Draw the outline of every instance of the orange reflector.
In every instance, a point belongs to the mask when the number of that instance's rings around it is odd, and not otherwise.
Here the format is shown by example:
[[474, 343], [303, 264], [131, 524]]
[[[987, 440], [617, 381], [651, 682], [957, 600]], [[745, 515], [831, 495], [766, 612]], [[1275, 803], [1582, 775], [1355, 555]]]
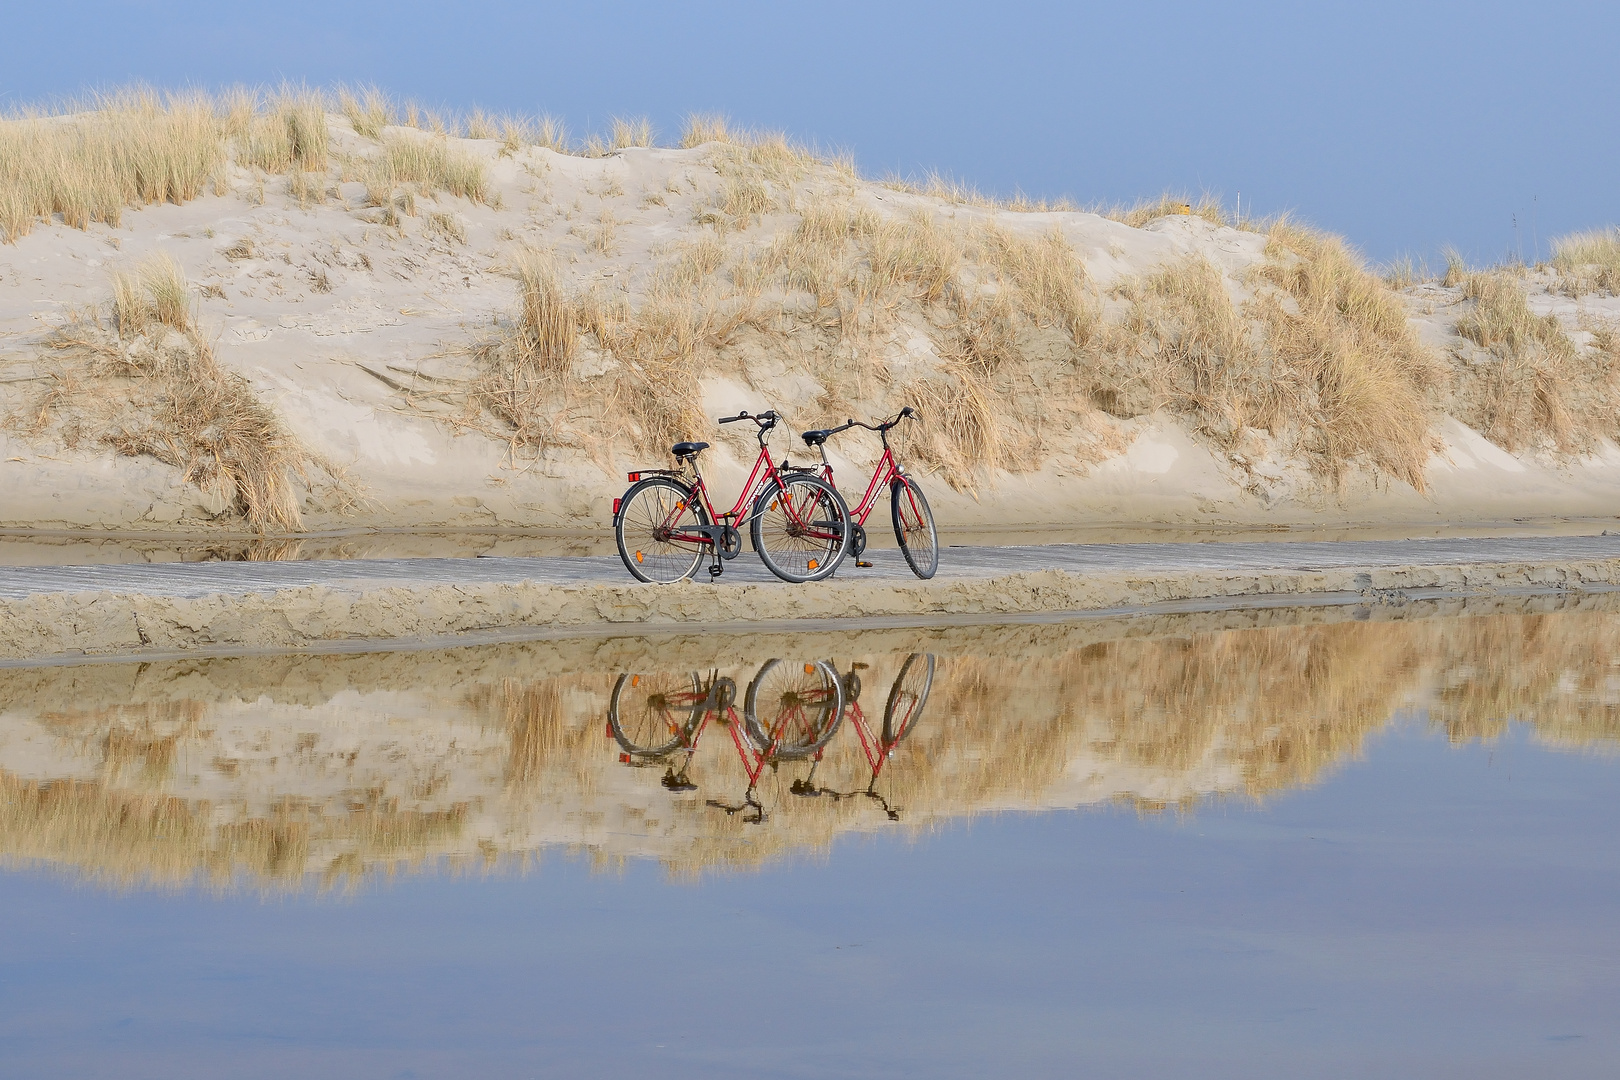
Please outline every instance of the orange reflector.
[[808, 561], [808, 568], [811, 570], [815, 570], [819, 565], [819, 561], [813, 558]]
[[806, 674], [813, 674], [815, 671], [815, 665], [807, 663], [803, 665], [803, 669]]
[[639, 564], [643, 562], [643, 553], [640, 551], [636, 551], [635, 556], [636, 560]]
[[638, 675], [633, 675], [631, 679], [631, 686], [635, 687], [639, 686], [640, 676]]
[[770, 507], [771, 510], [777, 510], [779, 507], [779, 501], [773, 500]]

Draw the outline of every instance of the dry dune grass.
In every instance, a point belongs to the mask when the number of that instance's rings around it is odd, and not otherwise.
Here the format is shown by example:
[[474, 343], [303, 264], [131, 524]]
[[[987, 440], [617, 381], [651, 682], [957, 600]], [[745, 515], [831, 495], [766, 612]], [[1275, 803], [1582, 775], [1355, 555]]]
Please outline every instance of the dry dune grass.
[[265, 99], [247, 91], [234, 91], [222, 100], [223, 112], [222, 134], [236, 144], [236, 159], [239, 164], [272, 173], [325, 171], [329, 164], [330, 145], [327, 124], [327, 103], [322, 94], [303, 89], [286, 89]]
[[1068, 198], [1034, 199], [1018, 192], [1009, 198], [999, 198], [980, 191], [972, 185], [937, 171], [931, 171], [918, 178], [891, 176], [881, 182], [889, 189], [922, 196], [954, 206], [967, 206], [981, 209], [1024, 213], [1075, 212], [1081, 208]]
[[[769, 139], [717, 144], [725, 153], [719, 199], [724, 222], [697, 239], [667, 248], [633, 304], [627, 294], [567, 294], [553, 261], [532, 251], [515, 255], [521, 310], [511, 326], [478, 348], [482, 370], [473, 398], [509, 428], [515, 446], [539, 448], [572, 426], [571, 417], [610, 415], [604, 404], [631, 420], [636, 451], [654, 454], [708, 426], [698, 407], [698, 371], [746, 370], [762, 354], [779, 359], [791, 334], [811, 329], [819, 349], [799, 359], [824, 388], [823, 408], [842, 410], [886, 387], [929, 413], [930, 432], [912, 448], [919, 461], [946, 469], [955, 483], [970, 487], [979, 472], [1023, 460], [1002, 430], [1032, 337], [1053, 337], [1070, 353], [1089, 342], [1098, 320], [1083, 263], [1056, 231], [1032, 238], [993, 223], [964, 227], [919, 210], [891, 219], [844, 195], [804, 199], [797, 224], [765, 244], [728, 246], [727, 236], [772, 206], [810, 165], [805, 152]], [[897, 382], [873, 357], [878, 340], [909, 315], [937, 339], [939, 365]], [[582, 381], [568, 369], [581, 348], [612, 360], [613, 377]]]
[[1247, 427], [1289, 436], [1317, 473], [1336, 480], [1351, 462], [1363, 461], [1423, 491], [1423, 467], [1434, 448], [1430, 428], [1443, 375], [1438, 359], [1416, 341], [1399, 299], [1336, 238], [1280, 221], [1268, 230], [1267, 261], [1253, 272], [1254, 299], [1239, 307], [1224, 272], [1195, 254], [1142, 279], [1123, 283], [1118, 293], [1131, 304], [1125, 318], [1105, 336], [1095, 394], [1108, 411], [1127, 416], [1164, 407], [1189, 418], [1195, 428], [1223, 447], [1234, 447]]
[[1167, 192], [1155, 199], [1142, 200], [1128, 206], [1109, 206], [1095, 208], [1094, 212], [1132, 227], [1139, 228], [1161, 218], [1179, 215], [1196, 216], [1217, 226], [1230, 225], [1246, 227], [1228, 219], [1227, 213], [1217, 198], [1207, 193], [1195, 199], [1182, 194]]
[[[968, 491], [997, 469], [1023, 470], [1050, 458], [1055, 437], [1078, 462], [1095, 461], [1117, 448], [1118, 435], [1095, 409], [1128, 418], [1163, 407], [1188, 417], [1205, 436], [1230, 449], [1252, 428], [1286, 436], [1320, 476], [1335, 482], [1355, 462], [1422, 488], [1443, 370], [1408, 328], [1402, 303], [1340, 240], [1281, 221], [1268, 226], [1268, 262], [1247, 281], [1256, 298], [1240, 307], [1230, 294], [1241, 287], [1202, 259], [1187, 259], [1120, 287], [1129, 307], [1122, 322], [1107, 328], [1084, 264], [1058, 229], [1040, 233], [993, 216], [958, 217], [935, 206], [886, 207], [863, 199], [811, 152], [776, 136], [735, 133], [720, 117], [691, 117], [682, 141], [705, 147], [720, 180], [696, 218], [714, 229], [704, 244], [719, 254], [673, 290], [663, 269], [649, 275], [647, 292], [574, 297], [580, 340], [627, 373], [589, 386], [553, 370], [548, 395], [527, 395], [526, 347], [485, 348], [487, 379], [507, 401], [491, 410], [531, 447], [610, 400], [629, 409], [635, 452], [648, 455], [708, 427], [696, 410], [697, 370], [752, 380], [753, 365], [787, 363], [822, 386], [819, 406], [830, 415], [851, 415], [875, 400], [916, 404], [929, 418], [907, 449], [913, 458]], [[893, 363], [892, 340], [907, 326], [928, 335], [936, 360], [924, 365]], [[1168, 197], [1120, 214], [1139, 224], [1178, 209]], [[1222, 222], [1220, 206], [1208, 199], [1180, 209]], [[764, 237], [753, 231], [770, 215], [798, 218]], [[518, 347], [537, 333], [527, 313], [513, 325]]]
[[[272, 174], [291, 174], [301, 203], [325, 190], [322, 178], [333, 164], [327, 113], [339, 110], [359, 134], [381, 142], [381, 150], [358, 166], [369, 187], [389, 192], [377, 205], [391, 201], [393, 187], [409, 184], [428, 196], [441, 191], [478, 201], [488, 198], [488, 177], [481, 161], [438, 138], [385, 130], [396, 118], [396, 107], [376, 88], [340, 88], [331, 94], [298, 86], [267, 92], [236, 89], [212, 96], [199, 92], [163, 94], [145, 87], [113, 92], [57, 115], [17, 115], [0, 120], [0, 236], [12, 243], [55, 214], [69, 227], [84, 228], [93, 223], [118, 224], [125, 208], [161, 202], [183, 203], [203, 195], [211, 181], [216, 192], [225, 190], [227, 163]], [[477, 115], [473, 122], [512, 145], [564, 146], [566, 133], [548, 117], [537, 122]], [[614, 136], [649, 145], [652, 131], [645, 123], [620, 123]], [[447, 124], [417, 110], [412, 114], [427, 131], [445, 134]]]
[[684, 122], [679, 145], [683, 148], [691, 148], [710, 142], [732, 142], [729, 121], [724, 115], [697, 113], [688, 116]]
[[1361, 458], [1423, 491], [1423, 467], [1435, 448], [1429, 431], [1444, 373], [1437, 357], [1418, 343], [1400, 300], [1338, 239], [1280, 221], [1268, 233], [1267, 261], [1257, 275], [1293, 301], [1293, 311], [1276, 295], [1260, 297], [1259, 314], [1275, 353], [1283, 359], [1306, 404], [1292, 419], [1308, 430], [1303, 446], [1324, 471], [1335, 474], [1348, 461]]
[[[654, 267], [642, 304], [634, 310], [622, 295], [597, 292], [573, 294], [566, 289], [554, 260], [547, 253], [521, 248], [512, 260], [519, 283], [520, 311], [512, 324], [474, 348], [480, 371], [472, 387], [471, 402], [506, 425], [514, 449], [537, 452], [552, 444], [581, 446], [598, 453], [624, 437], [626, 421], [632, 426], [632, 444], [645, 452], [656, 452], [707, 424], [698, 407], [697, 364], [701, 356], [710, 356], [748, 314], [747, 300], [724, 291], [714, 273], [724, 249], [715, 242], [677, 247]], [[572, 368], [583, 347], [614, 361], [602, 377], [583, 379]]]
[[254, 529], [296, 530], [301, 524], [299, 501], [292, 485], [295, 477], [312, 486], [323, 473], [331, 493], [341, 502], [353, 498], [340, 470], [304, 449], [242, 377], [223, 369], [193, 315], [191, 291], [178, 265], [160, 252], [133, 271], [114, 274], [109, 326], [89, 312], [55, 333], [48, 341], [62, 365], [26, 422], [37, 433], [52, 424], [69, 446], [90, 439], [126, 456], [150, 456], [181, 471], [185, 480], [218, 497], [221, 511], [238, 513]]
[[1510, 268], [1468, 273], [1459, 281], [1463, 297], [1473, 303], [1457, 324], [1458, 333], [1484, 353], [1479, 362], [1459, 364], [1458, 417], [1510, 452], [1545, 446], [1564, 454], [1590, 451], [1597, 438], [1616, 433], [1616, 411], [1620, 406], [1620, 357], [1605, 346], [1609, 340], [1599, 332], [1596, 348], [1577, 349], [1555, 315], [1537, 316], [1531, 311], [1521, 273]]
[[184, 202], [199, 196], [224, 163], [225, 149], [212, 101], [196, 94], [159, 94], [152, 91], [136, 90], [108, 95], [67, 116], [28, 116], [0, 119], [0, 233], [12, 244], [32, 230], [38, 221], [59, 214], [68, 227], [85, 228], [95, 222], [117, 226], [126, 207], [162, 202]]
[[1571, 234], [1554, 241], [1553, 267], [1559, 272], [1564, 287], [1573, 297], [1595, 292], [1611, 295], [1620, 294], [1620, 229], [1611, 228]]
[[441, 191], [476, 202], [487, 202], [489, 192], [487, 171], [479, 159], [450, 145], [441, 138], [403, 133], [383, 136], [380, 153], [369, 161], [363, 172], [370, 200], [376, 205], [391, 205], [398, 187], [413, 184], [417, 192], [430, 197]]
[[348, 87], [340, 85], [336, 90], [337, 105], [357, 134], [373, 139], [379, 139], [384, 128], [392, 124], [396, 109], [393, 103], [383, 91], [373, 86]]

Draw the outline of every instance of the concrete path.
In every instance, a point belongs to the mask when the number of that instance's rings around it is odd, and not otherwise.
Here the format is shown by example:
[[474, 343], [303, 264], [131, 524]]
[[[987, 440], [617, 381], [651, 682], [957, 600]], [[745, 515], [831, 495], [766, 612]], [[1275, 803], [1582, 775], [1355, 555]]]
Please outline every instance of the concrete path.
[[[1191, 543], [985, 547], [948, 547], [942, 551], [938, 582], [983, 580], [1021, 571], [1057, 569], [1081, 575], [1122, 572], [1232, 571], [1296, 571], [1509, 563], [1545, 565], [1620, 558], [1620, 535], [1379, 541]], [[512, 558], [126, 564], [76, 566], [0, 567], [0, 599], [82, 592], [186, 598], [273, 593], [282, 589], [320, 585], [352, 587], [366, 582], [393, 586], [520, 583], [563, 584], [634, 584], [617, 557]], [[849, 559], [836, 575], [838, 581], [916, 581], [896, 549], [869, 550], [872, 569], [858, 568]], [[777, 582], [749, 550], [728, 564], [718, 586]], [[708, 580], [700, 568], [698, 581]]]

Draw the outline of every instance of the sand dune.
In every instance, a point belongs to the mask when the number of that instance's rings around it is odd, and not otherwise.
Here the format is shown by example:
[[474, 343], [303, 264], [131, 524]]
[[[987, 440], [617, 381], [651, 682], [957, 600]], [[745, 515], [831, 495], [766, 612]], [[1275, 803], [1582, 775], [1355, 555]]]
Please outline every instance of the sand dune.
[[[551, 136], [475, 126], [469, 139], [387, 122], [386, 111], [323, 112], [321, 105], [128, 101], [74, 117], [0, 122], [0, 135], [42, 159], [64, 130], [83, 143], [129, 127], [152, 145], [194, 136], [206, 150], [184, 186], [131, 192], [115, 207], [59, 201], [53, 214], [30, 217], [16, 195], [57, 181], [0, 176], [11, 200], [0, 255], [0, 492], [4, 527], [229, 532], [389, 527], [602, 528], [626, 466], [659, 463], [659, 447], [678, 434], [715, 441], [708, 471], [722, 491], [739, 483], [751, 449], [745, 435], [712, 425], [722, 411], [776, 407], [798, 428], [920, 404], [926, 420], [902, 439], [947, 524], [1455, 522], [1543, 515], [1614, 516], [1620, 471], [1613, 427], [1616, 300], [1593, 250], [1524, 274], [1469, 274], [1387, 288], [1335, 240], [1287, 225], [1227, 221], [1218, 207], [1159, 203], [1124, 214], [993, 203], [944, 186], [884, 184], [780, 140], [697, 126], [683, 148], [653, 148], [632, 128], [586, 151], [560, 152]], [[851, 439], [837, 448], [844, 476], [871, 460], [875, 445]]]

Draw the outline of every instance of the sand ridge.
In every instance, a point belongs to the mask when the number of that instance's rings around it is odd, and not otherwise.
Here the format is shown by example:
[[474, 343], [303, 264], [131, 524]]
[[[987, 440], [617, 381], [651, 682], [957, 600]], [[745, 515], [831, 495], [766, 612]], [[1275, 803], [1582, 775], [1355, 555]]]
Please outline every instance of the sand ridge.
[[[483, 162], [490, 181], [486, 201], [422, 197], [411, 215], [368, 208], [360, 181], [334, 183], [335, 198], [299, 199], [285, 178], [231, 165], [228, 193], [128, 211], [118, 229], [45, 224], [0, 249], [0, 398], [8, 415], [25, 415], [55, 375], [44, 340], [73, 313], [108, 300], [110, 274], [159, 251], [174, 256], [200, 294], [197, 317], [225, 369], [244, 377], [310, 451], [344, 468], [367, 498], [347, 509], [311, 490], [301, 506], [305, 528], [392, 527], [605, 528], [626, 467], [649, 464], [648, 454], [569, 441], [565, 416], [541, 455], [514, 454], [507, 432], [465, 410], [474, 344], [519, 308], [514, 254], [525, 246], [551, 254], [569, 287], [642, 303], [667, 252], [715, 237], [762, 258], [801, 224], [804, 210], [830, 191], [887, 221], [919, 215], [965, 228], [994, 226], [1033, 243], [1056, 232], [1079, 259], [1104, 319], [1118, 318], [1127, 306], [1111, 289], [1192, 254], [1218, 268], [1235, 303], [1254, 298], [1251, 271], [1266, 260], [1267, 236], [1178, 213], [1136, 227], [1086, 211], [1006, 212], [811, 168], [786, 199], [742, 220], [718, 221], [716, 207], [731, 196], [716, 145], [679, 149], [632, 147], [590, 158], [486, 139], [442, 139]], [[1404, 522], [1419, 525], [1537, 515], [1613, 516], [1620, 489], [1620, 451], [1605, 438], [1581, 456], [1503, 450], [1451, 416], [1438, 423], [1425, 493], [1361, 467], [1328, 484], [1258, 430], [1222, 450], [1170, 412], [1150, 411], [1126, 420], [1092, 413], [1080, 430], [1047, 432], [1038, 469], [986, 475], [956, 490], [941, 477], [924, 478], [943, 524], [1252, 523]], [[0, 436], [0, 498], [6, 527], [203, 531], [239, 526], [216, 494], [189, 485], [176, 468], [53, 432], [31, 435], [14, 424]], [[730, 347], [739, 359], [730, 368], [698, 373], [704, 414], [690, 436], [713, 439], [712, 417], [741, 407], [782, 409], [799, 428], [826, 422], [826, 387], [806, 373], [796, 352], [821, 350], [813, 334], [789, 333], [769, 342], [744, 326]], [[1435, 348], [1461, 347], [1454, 325], [1466, 307], [1459, 289], [1429, 282], [1403, 293], [1412, 327]], [[1609, 296], [1563, 297], [1548, 274], [1529, 280], [1531, 308], [1575, 329], [1620, 315], [1620, 300]], [[903, 319], [875, 347], [885, 369], [904, 374], [943, 362], [925, 328]], [[742, 480], [752, 447], [720, 437], [706, 460], [712, 484], [728, 492]], [[335, 114], [327, 119], [334, 158], [373, 153], [376, 147]], [[619, 362], [587, 347], [575, 359], [570, 378], [597, 379]], [[875, 448], [854, 442], [835, 449], [841, 476], [860, 476]], [[898, 407], [880, 387], [858, 405], [871, 414]], [[421, 134], [389, 128], [383, 138]]]
[[1151, 609], [1156, 605], [1212, 606], [1302, 603], [1405, 604], [1415, 596], [1601, 591], [1620, 584], [1620, 558], [1555, 563], [1521, 562], [1327, 569], [1142, 571], [1084, 575], [1055, 570], [1032, 570], [978, 579], [927, 582], [839, 580], [802, 585], [696, 585], [477, 583], [414, 587], [393, 585], [307, 586], [262, 593], [194, 597], [86, 592], [45, 593], [0, 600], [0, 659], [17, 662], [206, 651], [211, 653], [444, 644], [448, 640], [481, 641], [510, 637], [710, 628], [740, 630], [748, 624], [830, 626], [842, 621], [890, 620], [891, 624], [920, 626], [969, 619]]

